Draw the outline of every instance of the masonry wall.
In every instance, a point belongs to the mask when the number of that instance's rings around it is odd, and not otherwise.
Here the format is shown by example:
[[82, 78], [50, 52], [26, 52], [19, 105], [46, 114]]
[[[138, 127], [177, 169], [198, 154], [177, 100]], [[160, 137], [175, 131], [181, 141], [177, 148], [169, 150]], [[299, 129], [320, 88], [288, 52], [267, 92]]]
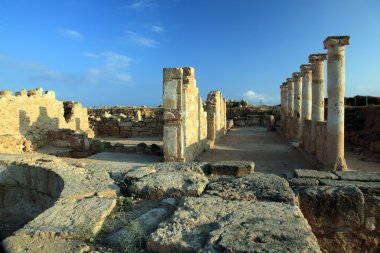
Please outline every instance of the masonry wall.
[[207, 139], [213, 142], [217, 141], [221, 136], [225, 135], [227, 129], [226, 116], [226, 101], [223, 97], [221, 91], [211, 91], [207, 97], [206, 104], [208, 132], [207, 135]]
[[55, 99], [55, 93], [49, 90], [43, 94], [43, 90], [41, 88], [29, 91], [24, 90], [17, 92], [14, 97], [12, 91], [4, 91], [0, 92], [0, 152], [11, 153], [27, 152], [44, 145], [50, 141], [48, 137], [49, 132], [56, 131], [60, 129], [70, 129], [82, 133], [87, 133], [91, 136], [93, 131], [89, 128], [87, 110], [77, 103], [73, 107], [72, 113], [68, 115], [67, 122], [64, 116], [65, 114], [64, 103]]
[[200, 153], [204, 151], [207, 137], [207, 114], [203, 111], [202, 103], [196, 83], [193, 68], [186, 67], [182, 68], [165, 68], [163, 71], [163, 88], [164, 118], [163, 145], [165, 161], [178, 161], [185, 162], [194, 160]]
[[[96, 136], [130, 137], [163, 137], [163, 108], [135, 107], [116, 107], [114, 108], [93, 108], [89, 109], [89, 120], [91, 127], [94, 131]], [[140, 119], [136, 119], [138, 115], [141, 115]]]
[[306, 151], [311, 152], [312, 148], [311, 147], [312, 143], [311, 126], [311, 120], [304, 120], [303, 131], [302, 138], [303, 136], [302, 144], [303, 142], [303, 147]]

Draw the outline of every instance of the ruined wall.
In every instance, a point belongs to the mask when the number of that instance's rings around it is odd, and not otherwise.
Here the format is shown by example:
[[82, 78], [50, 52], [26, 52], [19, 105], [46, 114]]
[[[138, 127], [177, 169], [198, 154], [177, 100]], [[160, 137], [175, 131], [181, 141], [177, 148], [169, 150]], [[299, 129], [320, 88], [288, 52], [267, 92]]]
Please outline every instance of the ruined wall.
[[319, 161], [323, 163], [325, 163], [327, 156], [327, 122], [325, 121], [318, 121], [316, 127], [316, 156]]
[[225, 135], [227, 129], [226, 120], [226, 101], [223, 97], [221, 91], [212, 91], [208, 94], [206, 102], [207, 120], [207, 138], [212, 142], [217, 141], [221, 136]]
[[93, 108], [89, 109], [89, 120], [91, 127], [94, 131], [96, 136], [134, 137], [163, 137], [163, 108], [133, 107], [115, 107], [113, 108]]
[[70, 129], [82, 133], [87, 133], [91, 136], [92, 132], [88, 124], [88, 117], [86, 114], [86, 109], [79, 104], [75, 104], [71, 114], [68, 118], [69, 124], [64, 117], [65, 114], [64, 103], [55, 99], [55, 93], [49, 90], [43, 94], [43, 90], [41, 88], [29, 91], [24, 90], [17, 92], [14, 97], [11, 91], [0, 91], [0, 152], [11, 153], [27, 152], [44, 145], [50, 141], [49, 137], [49, 133], [61, 129]]
[[193, 68], [186, 67], [182, 68], [165, 68], [163, 71], [163, 101], [165, 110], [164, 113], [164, 124], [163, 145], [165, 161], [181, 161], [185, 162], [194, 160], [200, 153], [204, 151], [207, 135], [207, 115], [203, 110], [202, 102], [199, 96], [199, 92], [197, 87]]
[[256, 106], [236, 107], [234, 103], [229, 102], [227, 105], [227, 119], [233, 119], [235, 126], [240, 127], [250, 126], [268, 127], [268, 116], [273, 114], [276, 124], [280, 121], [280, 106]]
[[312, 143], [311, 126], [311, 120], [304, 120], [303, 130], [303, 134], [302, 136], [303, 138], [302, 143], [303, 147], [306, 151], [311, 152], [312, 148], [311, 147]]

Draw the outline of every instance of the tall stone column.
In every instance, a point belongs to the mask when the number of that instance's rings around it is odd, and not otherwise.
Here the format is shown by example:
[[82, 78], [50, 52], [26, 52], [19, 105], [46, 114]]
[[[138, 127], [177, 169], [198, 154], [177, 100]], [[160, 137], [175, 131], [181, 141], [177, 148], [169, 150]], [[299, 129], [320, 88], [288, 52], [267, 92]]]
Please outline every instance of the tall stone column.
[[297, 142], [301, 142], [301, 122], [302, 102], [302, 73], [298, 72], [296, 72], [292, 74], [294, 81], [294, 133], [293, 140]]
[[301, 124], [301, 140], [303, 148], [307, 148], [305, 147], [304, 138], [304, 126], [305, 120], [311, 120], [312, 107], [311, 106], [312, 94], [311, 87], [312, 77], [312, 73], [311, 64], [304, 64], [300, 66], [300, 67], [302, 75], [302, 103]]
[[287, 139], [292, 139], [293, 135], [293, 126], [292, 121], [293, 123], [294, 109], [294, 82], [293, 78], [287, 78], [287, 84], [288, 90], [287, 94], [288, 96], [288, 108], [287, 131]]
[[329, 170], [346, 170], [347, 167], [344, 155], [344, 117], [345, 107], [344, 103], [345, 87], [345, 49], [349, 42], [349, 36], [328, 36], [324, 42], [324, 48], [328, 50], [328, 59], [327, 68], [328, 78], [327, 82], [328, 90], [328, 108], [327, 131], [327, 160], [324, 167]]
[[327, 58], [327, 54], [310, 54], [309, 57], [309, 61], [312, 65], [312, 111], [311, 134], [311, 140], [310, 153], [315, 154], [316, 153], [317, 123], [319, 121], [324, 121], [324, 63]]
[[286, 128], [287, 123], [288, 111], [288, 100], [287, 87], [287, 83], [285, 82], [280, 86], [281, 92], [281, 125], [282, 135], [286, 135], [286, 131], [287, 127]]

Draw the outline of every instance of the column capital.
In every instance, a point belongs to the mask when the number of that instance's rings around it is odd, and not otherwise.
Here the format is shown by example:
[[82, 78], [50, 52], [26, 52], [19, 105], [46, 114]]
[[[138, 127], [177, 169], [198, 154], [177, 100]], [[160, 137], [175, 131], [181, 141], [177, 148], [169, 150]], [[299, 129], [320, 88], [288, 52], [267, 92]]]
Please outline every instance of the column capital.
[[307, 73], [312, 71], [312, 65], [310, 64], [302, 64], [300, 67], [300, 69], [302, 73], [302, 74]]
[[350, 37], [348, 36], [328, 36], [324, 41], [324, 49], [327, 49], [334, 46], [344, 46], [349, 45], [349, 41]]
[[286, 81], [287, 79], [287, 83], [293, 83], [294, 81], [294, 79], [292, 78], [287, 78]]
[[314, 63], [323, 61], [327, 60], [327, 54], [323, 53], [317, 53], [315, 54], [310, 54], [309, 57], [309, 63]]
[[283, 82], [282, 85], [283, 86], [287, 86], [288, 83], [287, 82]]
[[301, 78], [302, 77], [302, 73], [300, 72], [295, 72], [291, 74], [293, 75], [292, 76], [294, 80], [297, 80]]

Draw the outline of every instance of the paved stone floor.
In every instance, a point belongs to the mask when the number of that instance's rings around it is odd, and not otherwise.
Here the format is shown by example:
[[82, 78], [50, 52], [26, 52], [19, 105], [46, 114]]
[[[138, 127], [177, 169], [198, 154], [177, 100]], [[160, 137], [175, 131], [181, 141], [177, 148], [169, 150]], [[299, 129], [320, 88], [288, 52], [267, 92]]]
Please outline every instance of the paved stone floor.
[[271, 173], [279, 175], [284, 175], [291, 176], [294, 169], [315, 169], [311, 162], [306, 159], [296, 148], [284, 140], [275, 132], [268, 132], [266, 128], [254, 127], [247, 127], [243, 128], [233, 128], [227, 135], [222, 138], [214, 150], [204, 153], [200, 158], [201, 161], [209, 162], [225, 160], [246, 161], [255, 161], [255, 171]]

